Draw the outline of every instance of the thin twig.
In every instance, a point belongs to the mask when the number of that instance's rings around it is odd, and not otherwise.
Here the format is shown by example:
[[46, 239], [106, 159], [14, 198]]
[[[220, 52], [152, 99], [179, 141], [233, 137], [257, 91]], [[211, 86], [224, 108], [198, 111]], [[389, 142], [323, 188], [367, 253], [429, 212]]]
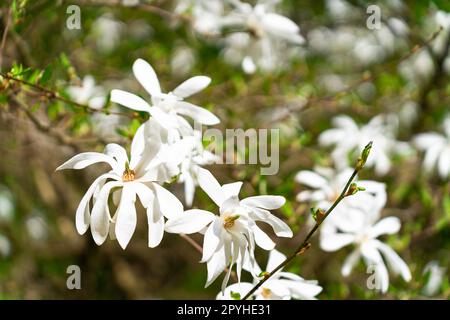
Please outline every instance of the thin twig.
[[11, 76], [11, 75], [0, 72], [0, 76], [6, 79], [17, 82], [22, 84], [33, 88], [37, 90], [41, 93], [43, 97], [60, 101], [74, 106], [83, 109], [87, 112], [96, 113], [101, 113], [122, 116], [132, 118], [140, 118], [139, 114], [135, 113], [129, 113], [109, 111], [101, 109], [96, 109], [84, 104], [82, 104], [64, 97], [53, 91], [40, 85], [36, 84]]
[[328, 210], [316, 219], [316, 223], [296, 250], [282, 262], [273, 270], [264, 273], [264, 278], [257, 283], [244, 297], [243, 300], [247, 299], [259, 288], [278, 271], [284, 267], [296, 257], [303, 254], [311, 245], [309, 241], [314, 234], [325, 220], [337, 206], [345, 197], [349, 195], [348, 192], [351, 185], [358, 173], [363, 167], [366, 161], [372, 145], [370, 142], [364, 149], [360, 158], [359, 158], [354, 170], [338, 198], [334, 202]]
[[3, 59], [3, 53], [6, 43], [7, 36], [10, 26], [11, 22], [12, 8], [11, 6], [8, 12], [5, 28], [3, 33], [1, 42], [0, 47], [0, 70], [2, 69]]

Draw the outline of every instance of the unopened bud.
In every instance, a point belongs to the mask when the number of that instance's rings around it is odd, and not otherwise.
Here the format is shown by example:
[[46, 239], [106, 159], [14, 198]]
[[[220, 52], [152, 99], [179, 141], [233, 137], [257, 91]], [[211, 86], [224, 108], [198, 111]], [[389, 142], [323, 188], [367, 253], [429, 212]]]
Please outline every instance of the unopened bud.
[[373, 142], [371, 141], [366, 145], [357, 161], [356, 168], [354, 168], [358, 171], [361, 170], [364, 166], [367, 160], [371, 150]]
[[314, 208], [314, 207], [310, 209], [311, 211], [312, 216], [315, 221], [319, 223], [323, 220], [325, 216], [325, 212], [322, 209], [318, 208]]
[[346, 196], [350, 196], [355, 194], [360, 191], [365, 191], [365, 188], [363, 187], [358, 186], [356, 183], [352, 183], [349, 188], [345, 195]]

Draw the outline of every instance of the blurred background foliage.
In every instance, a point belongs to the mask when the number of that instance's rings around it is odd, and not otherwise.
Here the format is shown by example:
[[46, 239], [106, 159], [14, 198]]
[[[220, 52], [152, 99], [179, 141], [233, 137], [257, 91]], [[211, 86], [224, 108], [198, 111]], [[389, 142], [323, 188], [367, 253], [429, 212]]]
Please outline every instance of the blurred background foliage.
[[[241, 197], [259, 194], [280, 194], [289, 200], [277, 214], [284, 217], [297, 235], [292, 239], [277, 240], [279, 251], [290, 253], [308, 230], [309, 205], [295, 201], [295, 196], [303, 188], [293, 180], [298, 171], [320, 165], [331, 165], [329, 149], [318, 147], [317, 136], [331, 126], [330, 121], [334, 115], [347, 114], [364, 124], [380, 112], [401, 114], [410, 105], [417, 106], [417, 119], [410, 125], [402, 125], [398, 138], [408, 142], [416, 132], [436, 131], [450, 107], [450, 77], [442, 65], [423, 81], [415, 74], [411, 82], [400, 70], [423, 50], [439, 27], [432, 22], [435, 10], [450, 11], [450, 1], [348, 1], [356, 10], [354, 16], [337, 19], [331, 13], [330, 4], [323, 0], [282, 1], [281, 11], [298, 24], [307, 41], [299, 50], [288, 68], [275, 72], [246, 75], [239, 67], [231, 66], [223, 60], [220, 43], [197, 35], [184, 19], [174, 19], [135, 7], [127, 7], [116, 1], [44, 1], [2, 0], [1, 4], [0, 35], [9, 27], [2, 50], [1, 71], [33, 84], [46, 88], [64, 98], [70, 99], [66, 87], [80, 83], [87, 74], [107, 91], [117, 88], [144, 93], [130, 72], [134, 59], [143, 58], [154, 66], [164, 89], [172, 88], [191, 75], [202, 74], [212, 77], [212, 84], [190, 101], [211, 109], [221, 120], [218, 129], [280, 127], [280, 170], [276, 176], [261, 176], [258, 165], [215, 165], [210, 168], [220, 182], [245, 181]], [[125, 252], [112, 240], [97, 248], [89, 233], [79, 237], [74, 227], [74, 214], [79, 201], [101, 166], [78, 172], [54, 173], [55, 168], [76, 152], [91, 150], [102, 151], [106, 142], [128, 143], [144, 116], [107, 103], [102, 112], [121, 113], [108, 116], [71, 104], [17, 82], [2, 80], [0, 97], [0, 299], [79, 298], [213, 298], [220, 289], [220, 280], [205, 290], [206, 266], [198, 263], [200, 259], [198, 252], [177, 235], [166, 234], [162, 244], [153, 250], [148, 248], [144, 214], [139, 214], [138, 229]], [[387, 242], [407, 261], [413, 275], [412, 282], [406, 283], [398, 277], [391, 277], [389, 293], [383, 295], [366, 289], [367, 272], [362, 263], [347, 279], [340, 275], [340, 266], [350, 248], [329, 254], [321, 251], [316, 237], [310, 250], [288, 267], [290, 271], [299, 273], [307, 279], [317, 279], [324, 289], [318, 299], [406, 299], [429, 298], [422, 293], [428, 278], [423, 269], [433, 259], [448, 270], [450, 242], [450, 187], [448, 181], [423, 173], [419, 153], [393, 159], [393, 165], [387, 176], [378, 179], [370, 168], [361, 173], [362, 178], [386, 182], [388, 192], [388, 203], [382, 215], [395, 215], [403, 221], [401, 233], [388, 237]], [[344, 28], [368, 37], [365, 8], [374, 2], [382, 6], [382, 18], [398, 17], [410, 28], [406, 36], [396, 37], [391, 45], [380, 40], [381, 49], [359, 61], [350, 55], [351, 47], [324, 48], [322, 28], [338, 32]], [[82, 269], [82, 290], [68, 290], [66, 268], [74, 263]], [[67, 6], [77, 3], [81, 9], [81, 30], [66, 29]], [[205, 209], [215, 209], [210, 200], [199, 189], [193, 206]], [[449, 299], [450, 289], [447, 272], [434, 298]], [[150, 4], [173, 12], [175, 1], [155, 0]], [[173, 184], [172, 190], [182, 199], [182, 186]], [[264, 266], [268, 255], [259, 250], [257, 257]], [[306, 108], [295, 109], [306, 102]], [[199, 243], [202, 237], [193, 236]]]

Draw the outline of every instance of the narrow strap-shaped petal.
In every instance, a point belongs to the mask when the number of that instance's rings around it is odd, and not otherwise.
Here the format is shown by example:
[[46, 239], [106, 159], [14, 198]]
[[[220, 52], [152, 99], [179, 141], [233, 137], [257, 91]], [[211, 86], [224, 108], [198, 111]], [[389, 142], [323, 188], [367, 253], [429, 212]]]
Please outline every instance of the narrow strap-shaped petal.
[[115, 89], [111, 91], [111, 101], [133, 110], [138, 111], [150, 112], [150, 106], [145, 100], [140, 97], [136, 95], [122, 90]]
[[277, 209], [283, 206], [285, 202], [286, 201], [284, 197], [280, 196], [274, 196], [265, 195], [261, 196], [255, 196], [246, 198], [242, 200], [241, 199], [241, 203], [252, 207], [256, 207], [271, 210]]
[[197, 173], [197, 180], [200, 187], [220, 208], [224, 200], [221, 186], [214, 176], [208, 170], [199, 167]]
[[211, 80], [209, 77], [205, 76], [196, 76], [187, 80], [182, 83], [176, 88], [173, 91], [174, 94], [179, 97], [184, 98], [188, 97], [202, 90], [208, 86], [210, 84]]
[[106, 239], [108, 235], [109, 231], [109, 227], [110, 219], [108, 203], [109, 195], [112, 189], [123, 185], [122, 181], [112, 181], [105, 184], [102, 188], [93, 207], [91, 217], [91, 231], [93, 238], [97, 245], [101, 245]]
[[161, 90], [159, 82], [156, 74], [154, 70], [149, 63], [142, 59], [137, 59], [134, 63], [132, 68], [134, 74], [136, 78], [139, 82], [150, 95], [155, 96], [161, 94]]
[[175, 196], [170, 192], [166, 189], [154, 182], [152, 185], [156, 193], [156, 197], [159, 205], [160, 210], [166, 218], [171, 219], [178, 217], [184, 214], [183, 211], [183, 206], [176, 196]]
[[136, 210], [135, 205], [136, 195], [133, 189], [125, 184], [123, 188], [120, 202], [118, 207], [116, 221], [115, 230], [115, 234], [120, 246], [124, 249], [126, 248], [136, 228], [137, 220]]
[[191, 118], [197, 122], [201, 124], [208, 125], [215, 125], [220, 123], [220, 119], [211, 112], [206, 109], [184, 101], [178, 101], [176, 104], [176, 113], [187, 116]]
[[222, 232], [223, 228], [222, 228], [220, 219], [216, 219], [214, 222], [209, 225], [205, 233], [203, 243], [203, 249], [201, 262], [205, 262], [209, 260], [216, 251], [222, 244]]
[[117, 166], [117, 162], [111, 157], [102, 153], [94, 152], [87, 152], [81, 153], [76, 155], [58, 167], [56, 171], [67, 169], [82, 169], [88, 166], [96, 163], [103, 162], [108, 163], [114, 170]]
[[211, 222], [218, 217], [209, 211], [197, 209], [192, 209], [186, 211], [180, 216], [176, 218], [168, 220], [166, 224], [166, 231], [172, 233], [186, 234], [190, 234], [198, 232], [205, 228]]

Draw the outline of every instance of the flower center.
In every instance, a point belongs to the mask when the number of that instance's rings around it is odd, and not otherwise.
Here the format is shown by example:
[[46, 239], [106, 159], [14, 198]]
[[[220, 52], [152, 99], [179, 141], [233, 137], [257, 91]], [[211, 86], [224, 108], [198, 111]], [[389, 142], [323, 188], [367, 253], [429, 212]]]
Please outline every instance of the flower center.
[[231, 215], [224, 218], [224, 222], [223, 225], [225, 229], [230, 229], [234, 226], [235, 222], [239, 217], [239, 215], [237, 215], [231, 216]]
[[262, 288], [261, 293], [261, 294], [265, 299], [269, 299], [271, 295], [271, 290], [267, 288]]
[[127, 182], [132, 181], [135, 179], [135, 171], [131, 169], [130, 170], [129, 164], [127, 161], [125, 164], [125, 170], [124, 170], [122, 178], [123, 182]]

